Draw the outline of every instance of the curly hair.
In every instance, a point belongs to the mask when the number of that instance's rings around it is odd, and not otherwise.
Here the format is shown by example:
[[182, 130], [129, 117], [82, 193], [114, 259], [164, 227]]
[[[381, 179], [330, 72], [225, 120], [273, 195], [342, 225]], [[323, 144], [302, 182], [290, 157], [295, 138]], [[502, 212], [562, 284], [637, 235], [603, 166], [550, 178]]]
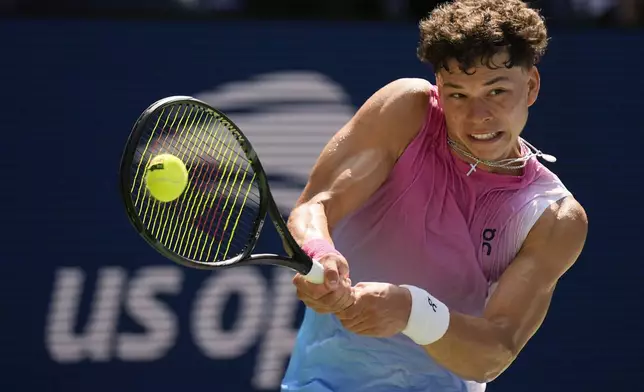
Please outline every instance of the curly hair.
[[510, 57], [503, 65], [509, 68], [515, 66], [530, 67], [538, 63], [545, 52], [548, 41], [547, 31], [544, 19], [537, 10], [531, 8], [522, 0], [456, 0], [443, 4], [434, 9], [428, 16], [419, 22], [420, 42], [417, 53], [421, 61], [431, 64], [435, 72], [442, 68], [449, 72], [447, 62], [451, 59], [456, 60], [464, 73], [478, 62], [490, 68], [500, 68], [500, 65], [492, 64], [492, 57], [506, 49]]

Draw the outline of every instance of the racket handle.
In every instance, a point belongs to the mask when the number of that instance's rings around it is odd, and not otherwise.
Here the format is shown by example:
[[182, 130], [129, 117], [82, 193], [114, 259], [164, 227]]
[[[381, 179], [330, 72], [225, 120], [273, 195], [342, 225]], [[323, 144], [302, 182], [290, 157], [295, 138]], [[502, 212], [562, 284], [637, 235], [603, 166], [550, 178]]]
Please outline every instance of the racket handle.
[[324, 283], [324, 268], [317, 260], [313, 260], [311, 270], [303, 277], [308, 281], [315, 284], [320, 284]]

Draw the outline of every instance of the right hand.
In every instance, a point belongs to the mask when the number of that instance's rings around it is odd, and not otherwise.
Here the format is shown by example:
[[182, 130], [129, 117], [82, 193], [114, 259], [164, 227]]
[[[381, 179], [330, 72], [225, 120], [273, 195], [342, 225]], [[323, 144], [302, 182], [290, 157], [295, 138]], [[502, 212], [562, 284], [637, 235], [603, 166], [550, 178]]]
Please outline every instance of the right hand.
[[349, 269], [348, 264], [345, 258], [338, 254], [327, 254], [318, 260], [324, 268], [324, 284], [319, 284], [311, 283], [305, 279], [303, 275], [297, 273], [293, 279], [293, 282], [297, 289], [297, 297], [304, 302], [306, 306], [312, 309], [318, 313], [335, 313], [343, 310], [352, 305], [354, 301], [353, 294], [349, 277]]

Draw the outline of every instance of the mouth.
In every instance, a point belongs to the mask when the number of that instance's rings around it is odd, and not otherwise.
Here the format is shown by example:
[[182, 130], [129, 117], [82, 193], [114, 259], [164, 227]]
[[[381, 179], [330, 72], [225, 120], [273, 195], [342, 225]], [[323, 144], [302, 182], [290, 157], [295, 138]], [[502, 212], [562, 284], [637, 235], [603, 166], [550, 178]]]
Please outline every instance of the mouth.
[[501, 136], [502, 136], [503, 132], [492, 132], [488, 133], [480, 133], [472, 134], [468, 135], [469, 139], [478, 142], [490, 142], [498, 140]]

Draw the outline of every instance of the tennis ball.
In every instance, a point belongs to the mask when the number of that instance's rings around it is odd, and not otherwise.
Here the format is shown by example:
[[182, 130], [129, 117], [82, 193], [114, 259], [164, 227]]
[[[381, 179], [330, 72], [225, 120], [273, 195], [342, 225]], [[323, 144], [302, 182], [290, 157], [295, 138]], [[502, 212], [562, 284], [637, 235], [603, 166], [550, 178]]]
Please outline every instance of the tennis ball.
[[177, 157], [171, 154], [161, 154], [154, 157], [147, 166], [145, 178], [147, 189], [154, 198], [162, 202], [169, 202], [178, 198], [184, 191], [188, 183], [188, 173], [185, 164]]

